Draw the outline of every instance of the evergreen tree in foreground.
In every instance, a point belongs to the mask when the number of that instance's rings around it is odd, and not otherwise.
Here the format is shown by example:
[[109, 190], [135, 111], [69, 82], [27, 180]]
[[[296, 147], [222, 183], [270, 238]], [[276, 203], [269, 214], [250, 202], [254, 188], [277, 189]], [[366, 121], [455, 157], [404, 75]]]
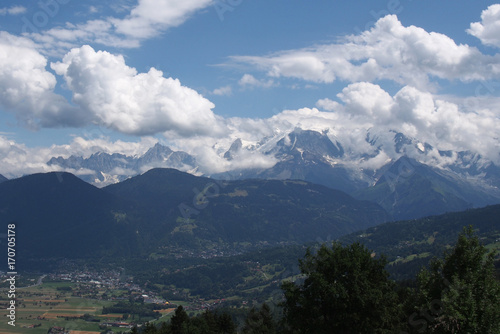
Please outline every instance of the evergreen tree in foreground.
[[433, 260], [429, 269], [422, 270], [417, 279], [419, 288], [416, 299], [417, 308], [409, 319], [410, 333], [472, 333], [491, 334], [500, 333], [500, 283], [495, 279], [494, 268], [494, 252], [489, 253], [474, 234], [472, 227], [468, 227], [461, 233], [455, 246], [449, 253], [445, 254], [444, 260]]
[[180, 305], [176, 309], [174, 314], [171, 319], [171, 325], [170, 329], [172, 334], [182, 334], [186, 333], [186, 328], [190, 319], [183, 307], [184, 306]]
[[165, 330], [161, 330], [157, 333], [164, 334], [236, 334], [236, 326], [231, 318], [228, 314], [224, 313], [219, 314], [219, 313], [208, 310], [197, 316], [190, 318], [181, 305], [176, 310], [174, 315], [171, 317], [170, 328], [166, 327]]
[[339, 243], [334, 243], [331, 248], [323, 245], [315, 255], [308, 249], [304, 259], [300, 260], [300, 271], [306, 277], [302, 285], [291, 282], [284, 283], [282, 287], [286, 299], [283, 303], [285, 321], [291, 333], [371, 333], [389, 333], [397, 327], [398, 319], [400, 313], [398, 303], [397, 295], [394, 290], [394, 283], [388, 279], [388, 274], [385, 269], [386, 262], [385, 258], [376, 259], [363, 245], [357, 243], [344, 247]]

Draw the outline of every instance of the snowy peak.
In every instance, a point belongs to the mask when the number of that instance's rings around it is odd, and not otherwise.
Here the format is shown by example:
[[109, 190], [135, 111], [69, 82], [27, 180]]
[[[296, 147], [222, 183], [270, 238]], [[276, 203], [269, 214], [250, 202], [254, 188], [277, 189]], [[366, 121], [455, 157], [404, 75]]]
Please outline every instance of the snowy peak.
[[333, 143], [325, 133], [320, 133], [316, 131], [308, 130], [296, 129], [277, 142], [276, 147], [277, 152], [276, 153], [277, 157], [289, 155], [305, 160], [321, 159], [325, 157], [341, 157], [344, 155], [344, 151], [339, 142]]
[[157, 143], [154, 147], [150, 148], [140, 159], [141, 159], [142, 163], [150, 163], [156, 161], [162, 161], [166, 160], [170, 157], [173, 152], [169, 147], [161, 145], [162, 144]]
[[164, 168], [174, 168], [183, 171], [195, 170], [198, 166], [195, 158], [185, 152], [179, 151], [174, 151], [168, 147], [157, 143], [154, 147], [150, 148], [144, 155], [136, 157], [128, 156], [117, 153], [110, 154], [102, 152], [98, 152], [93, 154], [87, 158], [72, 156], [66, 159], [62, 157], [52, 158], [46, 164], [53, 166], [58, 166], [62, 169], [74, 171], [78, 175], [84, 180], [99, 187], [119, 182], [136, 175], [141, 174], [153, 168], [161, 167]]
[[233, 142], [228, 151], [225, 152], [224, 157], [226, 160], [230, 161], [234, 160], [234, 159], [242, 148], [243, 144], [241, 139], [239, 138]]

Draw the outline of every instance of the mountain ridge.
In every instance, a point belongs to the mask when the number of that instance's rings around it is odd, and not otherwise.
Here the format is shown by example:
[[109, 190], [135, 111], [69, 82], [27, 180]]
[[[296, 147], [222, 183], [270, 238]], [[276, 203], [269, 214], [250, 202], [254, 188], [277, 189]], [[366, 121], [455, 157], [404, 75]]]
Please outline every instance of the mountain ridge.
[[[185, 152], [173, 150], [158, 143], [144, 154], [136, 157], [105, 153], [95, 154], [86, 159], [81, 157], [53, 158], [48, 162], [51, 166], [61, 168], [72, 168], [81, 174], [82, 179], [101, 187], [122, 181], [156, 167], [174, 168], [195, 175], [227, 180], [262, 179], [299, 179], [344, 191], [360, 199], [372, 200], [381, 205], [396, 218], [405, 219], [500, 203], [500, 167], [471, 152], [439, 151], [429, 144], [395, 131], [384, 135], [368, 131], [362, 143], [376, 152], [357, 155], [346, 149], [339, 139], [329, 132], [296, 128], [289, 132], [266, 138], [254, 143], [237, 138], [225, 146], [217, 147], [218, 157], [225, 164], [232, 167], [223, 172], [210, 172], [193, 156]], [[263, 159], [274, 160], [274, 164], [267, 167], [247, 167], [240, 162], [246, 159], [254, 160]], [[402, 160], [411, 168], [412, 177], [406, 177], [404, 169], [399, 168]], [[432, 203], [433, 198], [435, 209], [420, 212], [420, 208]], [[388, 146], [393, 152], [393, 159], [384, 153]], [[414, 190], [415, 186], [419, 187], [418, 191]]]
[[16, 224], [16, 231], [19, 235], [19, 259], [61, 257], [78, 258], [148, 256], [152, 253], [161, 254], [176, 249], [202, 250], [223, 248], [236, 249], [284, 243], [301, 243], [314, 240], [324, 234], [338, 236], [375, 225], [390, 219], [389, 215], [378, 205], [367, 201], [360, 201], [343, 192], [303, 181], [259, 180], [229, 181], [220, 182], [204, 177], [199, 177], [173, 169], [152, 169], [144, 174], [104, 188], [98, 188], [69, 173], [55, 172], [30, 175], [0, 183], [0, 221]]

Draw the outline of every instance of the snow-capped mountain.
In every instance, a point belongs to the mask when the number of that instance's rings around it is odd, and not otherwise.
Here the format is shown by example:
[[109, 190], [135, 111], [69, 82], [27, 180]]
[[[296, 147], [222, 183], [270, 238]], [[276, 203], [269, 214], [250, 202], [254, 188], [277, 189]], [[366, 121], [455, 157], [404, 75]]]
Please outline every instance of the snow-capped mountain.
[[245, 148], [240, 145], [237, 139], [223, 157], [229, 156], [233, 159], [243, 150], [257, 151], [262, 154], [273, 156], [278, 162], [269, 169], [237, 169], [213, 176], [217, 178], [233, 179], [252, 178], [275, 179], [300, 179], [324, 185], [350, 193], [357, 189], [369, 186], [371, 180], [357, 169], [347, 166], [344, 162], [345, 152], [340, 142], [331, 140], [326, 133], [309, 130], [296, 129], [276, 140], [275, 138], [265, 140], [258, 145]]
[[[219, 145], [217, 149], [219, 158], [228, 163], [229, 168], [224, 173], [210, 173], [194, 156], [182, 151], [175, 151], [158, 143], [143, 155], [133, 157], [120, 154], [96, 153], [87, 158], [72, 156], [65, 159], [61, 157], [51, 159], [48, 164], [73, 172], [88, 182], [100, 186], [118, 182], [156, 167], [172, 168], [198, 175], [203, 175], [221, 179], [245, 179], [249, 178], [272, 179], [300, 179], [341, 190], [358, 198], [377, 202], [396, 218], [405, 219], [487, 205], [500, 202], [500, 167], [476, 154], [466, 151], [459, 152], [438, 150], [431, 145], [398, 132], [380, 133], [368, 131], [360, 145], [365, 145], [360, 150], [352, 150], [352, 143], [342, 145], [342, 140], [327, 131], [304, 130], [298, 127], [290, 132], [264, 138], [257, 142], [248, 142], [238, 138], [227, 144], [226, 149]], [[270, 157], [277, 162], [269, 168], [247, 168], [236, 162], [254, 157]]]
[[195, 158], [185, 152], [179, 151], [174, 151], [167, 147], [157, 143], [154, 147], [150, 148], [144, 155], [134, 157], [116, 153], [111, 154], [100, 152], [94, 154], [87, 158], [72, 156], [68, 158], [59, 157], [50, 159], [47, 164], [51, 166], [57, 165], [62, 169], [73, 172], [85, 181], [100, 187], [119, 182], [136, 175], [141, 174], [153, 168], [161, 167], [166, 168], [172, 168], [191, 173], [196, 175], [197, 163]]

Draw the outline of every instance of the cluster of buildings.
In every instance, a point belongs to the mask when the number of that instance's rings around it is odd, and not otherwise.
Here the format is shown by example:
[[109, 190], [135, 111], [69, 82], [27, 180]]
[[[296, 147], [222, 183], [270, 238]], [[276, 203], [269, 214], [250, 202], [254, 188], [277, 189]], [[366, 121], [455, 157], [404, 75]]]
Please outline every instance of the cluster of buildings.
[[73, 295], [80, 296], [94, 294], [96, 298], [99, 298], [109, 300], [124, 300], [128, 299], [128, 296], [120, 296], [108, 295], [103, 292], [110, 291], [123, 290], [128, 291], [129, 296], [132, 296], [134, 299], [142, 297], [145, 303], [165, 303], [165, 300], [155, 295], [153, 291], [148, 291], [137, 284], [133, 283], [132, 279], [124, 276], [116, 271], [97, 272], [87, 271], [75, 271], [70, 273], [59, 273], [51, 274], [47, 276], [49, 280], [60, 281], [65, 281], [75, 283], [80, 287], [78, 291], [73, 291]]

